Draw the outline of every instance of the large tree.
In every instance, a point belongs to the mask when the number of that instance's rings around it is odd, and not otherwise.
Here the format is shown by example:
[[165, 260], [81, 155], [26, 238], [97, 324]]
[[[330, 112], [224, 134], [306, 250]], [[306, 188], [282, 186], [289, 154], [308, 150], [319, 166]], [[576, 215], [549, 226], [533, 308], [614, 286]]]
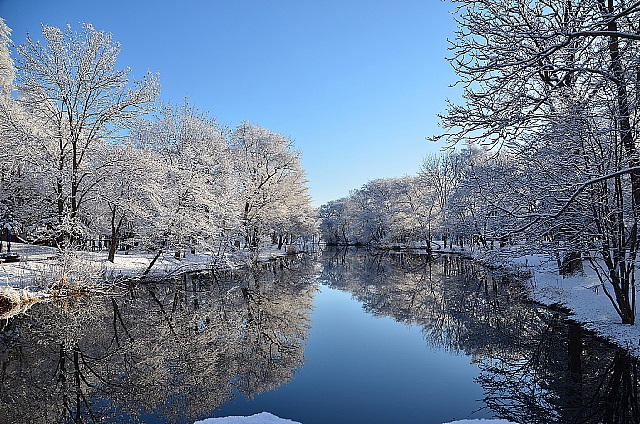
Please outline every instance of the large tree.
[[0, 18], [0, 89], [3, 95], [9, 94], [11, 92], [16, 72], [14, 63], [10, 53], [9, 46], [11, 42], [10, 36], [12, 31], [6, 24], [2, 18]]
[[461, 152], [448, 151], [435, 155], [428, 155], [424, 158], [419, 171], [416, 183], [421, 189], [422, 195], [428, 197], [427, 201], [421, 202], [421, 214], [429, 227], [433, 226], [434, 216], [439, 224], [439, 229], [444, 248], [447, 248], [447, 243], [453, 238], [460, 240], [460, 235], [455, 230], [455, 218], [449, 216], [451, 198], [454, 194], [459, 184], [467, 163], [469, 151]]
[[96, 30], [91, 24], [84, 24], [78, 33], [68, 26], [62, 29], [46, 25], [42, 25], [42, 40], [34, 40], [29, 34], [25, 44], [18, 46], [17, 73], [16, 84], [20, 94], [20, 102], [38, 128], [36, 147], [42, 152], [39, 165], [43, 170], [43, 183], [51, 192], [49, 198], [58, 221], [58, 235], [68, 241], [79, 235], [82, 206], [101, 179], [94, 171], [91, 162], [92, 156], [98, 154], [98, 141], [121, 136], [133, 118], [146, 112], [159, 93], [158, 76], [149, 74], [131, 84], [129, 80], [130, 69], [116, 69], [120, 46], [109, 33]]
[[103, 175], [102, 181], [93, 191], [93, 195], [87, 199], [87, 207], [92, 210], [93, 219], [86, 224], [89, 231], [97, 236], [98, 240], [91, 240], [91, 247], [100, 247], [105, 242], [108, 249], [108, 260], [114, 262], [116, 252], [121, 246], [123, 239], [128, 238], [128, 247], [141, 241], [141, 235], [146, 233], [155, 225], [156, 211], [154, 199], [158, 196], [157, 189], [161, 180], [158, 158], [154, 151], [138, 147], [130, 141], [116, 144], [103, 142], [99, 148], [101, 153], [91, 162], [97, 172]]
[[[531, 157], [531, 152], [556, 149], [548, 158], [560, 154], [581, 170], [552, 184], [552, 180], [545, 180], [546, 190], [528, 190], [529, 200], [525, 209], [502, 210], [521, 225], [512, 225], [512, 231], [553, 226], [564, 231], [567, 226], [543, 223], [567, 217], [568, 213], [588, 218], [582, 231], [586, 237], [572, 237], [573, 241], [590, 241], [589, 246], [598, 251], [602, 282], [624, 324], [635, 322], [635, 265], [637, 250], [637, 225], [640, 214], [640, 167], [636, 127], [638, 119], [637, 95], [640, 84], [638, 59], [640, 10], [640, 2], [608, 0], [566, 0], [555, 2], [532, 0], [458, 0], [459, 30], [452, 46], [454, 54], [451, 61], [464, 88], [464, 105], [451, 104], [442, 120], [450, 142], [480, 142], [518, 158]], [[617, 155], [611, 166], [603, 167], [597, 152]], [[539, 161], [538, 173], [548, 173], [558, 161]], [[591, 201], [579, 203], [587, 195], [592, 195]], [[521, 177], [522, 169], [512, 174]]]
[[12, 183], [12, 177], [15, 173], [13, 162], [10, 158], [13, 149], [11, 149], [7, 134], [12, 131], [7, 118], [13, 114], [16, 108], [11, 95], [15, 74], [15, 69], [13, 60], [11, 57], [9, 49], [11, 29], [5, 24], [3, 19], [0, 17], [0, 130], [0, 158], [1, 162], [0, 167], [0, 231], [6, 227], [11, 225], [13, 220], [14, 198], [15, 190]]
[[155, 175], [147, 185], [151, 201], [150, 209], [154, 211], [153, 222], [147, 230], [146, 240], [155, 239], [156, 247], [160, 244], [179, 252], [200, 247], [209, 249], [226, 241], [237, 226], [236, 212], [237, 196], [231, 158], [227, 140], [227, 130], [215, 120], [185, 101], [182, 105], [163, 105], [153, 121], [139, 120], [132, 137], [138, 148], [155, 155], [156, 165], [153, 171]]

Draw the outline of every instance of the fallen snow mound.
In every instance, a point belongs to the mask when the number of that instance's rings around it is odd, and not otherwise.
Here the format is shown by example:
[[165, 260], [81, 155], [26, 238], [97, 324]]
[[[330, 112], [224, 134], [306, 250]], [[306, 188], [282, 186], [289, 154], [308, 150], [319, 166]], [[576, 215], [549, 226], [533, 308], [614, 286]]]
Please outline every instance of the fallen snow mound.
[[215, 418], [210, 418], [194, 423], [195, 424], [280, 424], [284, 423], [293, 424], [300, 424], [302, 423], [280, 418], [267, 412], [263, 412], [250, 416], [234, 416]]

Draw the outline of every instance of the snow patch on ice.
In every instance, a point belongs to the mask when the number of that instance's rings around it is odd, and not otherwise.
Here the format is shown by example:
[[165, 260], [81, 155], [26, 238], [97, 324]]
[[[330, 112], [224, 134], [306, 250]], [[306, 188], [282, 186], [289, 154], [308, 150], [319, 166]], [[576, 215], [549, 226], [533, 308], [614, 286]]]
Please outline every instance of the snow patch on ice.
[[300, 424], [302, 423], [280, 418], [268, 412], [262, 412], [257, 414], [249, 416], [234, 416], [215, 418], [210, 418], [199, 421], [193, 424], [281, 424], [285, 423], [290, 424]]

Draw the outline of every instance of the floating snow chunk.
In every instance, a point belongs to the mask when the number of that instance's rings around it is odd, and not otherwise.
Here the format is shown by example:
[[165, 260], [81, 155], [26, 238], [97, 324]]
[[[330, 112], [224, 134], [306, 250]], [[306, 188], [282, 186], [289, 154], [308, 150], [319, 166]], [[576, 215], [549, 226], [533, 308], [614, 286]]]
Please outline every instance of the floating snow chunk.
[[250, 416], [234, 416], [215, 418], [210, 418], [194, 423], [195, 424], [300, 424], [302, 423], [280, 418], [267, 412], [263, 412]]

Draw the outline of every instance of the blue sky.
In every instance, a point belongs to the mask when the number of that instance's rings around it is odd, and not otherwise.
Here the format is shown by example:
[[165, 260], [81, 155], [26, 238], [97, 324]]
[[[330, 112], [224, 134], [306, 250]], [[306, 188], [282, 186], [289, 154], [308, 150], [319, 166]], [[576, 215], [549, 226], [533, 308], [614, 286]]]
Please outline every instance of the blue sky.
[[340, 197], [376, 178], [401, 176], [416, 173], [424, 156], [443, 147], [424, 139], [439, 132], [437, 114], [445, 111], [445, 100], [459, 98], [458, 89], [449, 88], [457, 79], [447, 60], [447, 38], [453, 38], [455, 27], [450, 3], [439, 0], [191, 0], [171, 1], [113, 0], [106, 2], [79, 0], [0, 0], [0, 15], [13, 30], [12, 38], [17, 45], [23, 42], [28, 31], [34, 39], [40, 36], [40, 23], [58, 26], [69, 24], [80, 30], [80, 22], [91, 22], [97, 29], [109, 31], [122, 46], [118, 64], [130, 67], [135, 78], [149, 70], [160, 73], [163, 101], [179, 103], [186, 97], [196, 107], [207, 112], [223, 125], [234, 127], [245, 120], [291, 137], [302, 154], [315, 206]]

